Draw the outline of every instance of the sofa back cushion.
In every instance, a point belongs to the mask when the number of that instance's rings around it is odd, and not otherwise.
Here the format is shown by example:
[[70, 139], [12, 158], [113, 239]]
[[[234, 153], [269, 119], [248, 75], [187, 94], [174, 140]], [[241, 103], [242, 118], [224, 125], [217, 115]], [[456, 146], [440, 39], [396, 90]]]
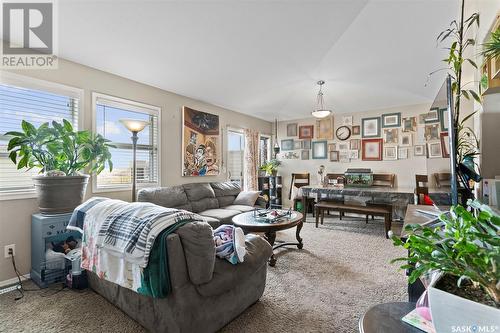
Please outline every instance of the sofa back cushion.
[[239, 184], [234, 182], [214, 182], [210, 184], [214, 191], [216, 197], [219, 203], [219, 207], [225, 207], [229, 205], [232, 205], [237, 195], [241, 192], [241, 188]]
[[191, 183], [182, 185], [189, 201], [190, 201], [192, 208], [192, 212], [198, 213], [210, 209], [214, 209], [219, 208], [219, 203], [215, 197], [215, 193], [210, 184], [206, 183]]
[[150, 188], [147, 188], [139, 190], [138, 195], [138, 201], [143, 202], [150, 202], [164, 207], [182, 209], [192, 211], [192, 207], [190, 203], [182, 185], [178, 186]]
[[176, 232], [179, 236], [184, 250], [189, 277], [192, 283], [197, 285], [209, 282], [212, 278], [215, 262], [215, 244], [213, 238], [213, 231], [209, 224], [205, 222], [191, 222], [193, 223], [188, 223], [176, 230]]

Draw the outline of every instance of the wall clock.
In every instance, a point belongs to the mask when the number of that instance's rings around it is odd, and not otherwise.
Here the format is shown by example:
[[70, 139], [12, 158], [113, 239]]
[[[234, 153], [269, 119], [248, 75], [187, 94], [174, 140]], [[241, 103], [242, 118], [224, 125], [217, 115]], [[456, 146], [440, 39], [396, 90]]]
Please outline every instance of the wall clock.
[[351, 131], [349, 127], [347, 126], [341, 126], [337, 128], [336, 133], [336, 137], [340, 140], [344, 141], [348, 139], [351, 135]]

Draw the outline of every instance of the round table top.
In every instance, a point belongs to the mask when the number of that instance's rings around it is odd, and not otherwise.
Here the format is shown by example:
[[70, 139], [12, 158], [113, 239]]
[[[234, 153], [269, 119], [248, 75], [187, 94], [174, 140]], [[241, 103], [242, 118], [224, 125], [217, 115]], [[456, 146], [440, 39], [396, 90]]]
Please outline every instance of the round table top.
[[[302, 213], [296, 211], [292, 211], [290, 216], [285, 216], [276, 220], [275, 222], [270, 222], [266, 221], [262, 218], [255, 216], [255, 211], [251, 211], [236, 215], [231, 219], [234, 225], [241, 228], [246, 231], [262, 232], [277, 231], [286, 229], [294, 227], [302, 221], [303, 217]], [[287, 210], [281, 210], [277, 209], [278, 213], [285, 213]]]
[[360, 333], [422, 333], [422, 331], [402, 321], [401, 318], [410, 312], [415, 309], [415, 303], [405, 302], [394, 302], [390, 303], [378, 304], [368, 309], [364, 315], [360, 318], [359, 325], [359, 329]]

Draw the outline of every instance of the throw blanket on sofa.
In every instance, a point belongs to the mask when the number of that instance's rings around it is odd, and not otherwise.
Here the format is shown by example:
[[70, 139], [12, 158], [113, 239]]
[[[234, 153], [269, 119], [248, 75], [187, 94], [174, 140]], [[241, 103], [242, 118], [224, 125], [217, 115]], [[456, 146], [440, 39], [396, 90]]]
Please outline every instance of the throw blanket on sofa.
[[102, 278], [140, 293], [156, 297], [165, 297], [170, 290], [168, 270], [168, 257], [166, 243], [166, 237], [180, 226], [192, 221], [204, 221], [202, 216], [182, 210], [167, 208], [144, 202], [128, 203], [123, 201], [103, 198], [92, 198], [76, 208], [70, 220], [68, 229], [82, 231], [82, 268], [93, 272]]

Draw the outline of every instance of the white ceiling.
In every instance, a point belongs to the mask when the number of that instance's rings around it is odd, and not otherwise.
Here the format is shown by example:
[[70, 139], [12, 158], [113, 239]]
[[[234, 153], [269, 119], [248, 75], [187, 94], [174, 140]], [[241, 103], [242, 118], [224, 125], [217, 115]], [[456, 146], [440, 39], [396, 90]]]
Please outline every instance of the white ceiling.
[[442, 83], [442, 76], [435, 76], [426, 88], [427, 73], [440, 67], [444, 52], [436, 46], [435, 38], [456, 16], [459, 0], [382, 0], [302, 1], [73, 1], [59, 1], [59, 55], [64, 58], [170, 91], [272, 121], [277, 116], [281, 120], [308, 117], [314, 105], [317, 91], [316, 81], [321, 78], [327, 82], [324, 88], [326, 106], [339, 113], [363, 111], [432, 101]]

